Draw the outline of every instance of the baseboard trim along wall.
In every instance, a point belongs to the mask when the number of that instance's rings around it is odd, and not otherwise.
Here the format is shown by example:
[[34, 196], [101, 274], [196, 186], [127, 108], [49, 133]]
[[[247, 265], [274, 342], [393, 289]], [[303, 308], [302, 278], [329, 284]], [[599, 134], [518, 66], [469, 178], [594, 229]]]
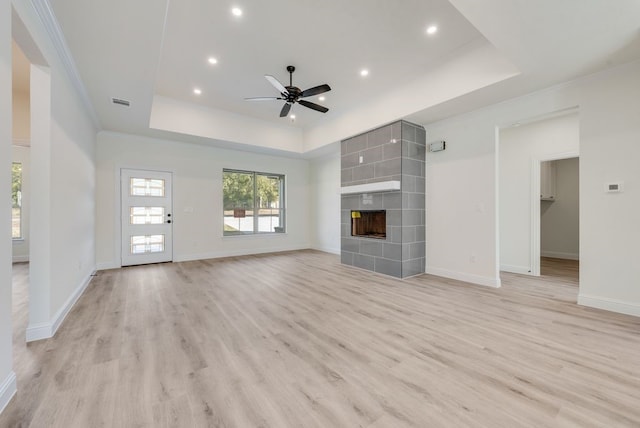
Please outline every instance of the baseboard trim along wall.
[[281, 252], [302, 250], [312, 248], [308, 245], [300, 245], [302, 246], [279, 247], [257, 249], [244, 249], [232, 251], [220, 251], [188, 255], [174, 256], [174, 262], [179, 262], [201, 260], [220, 258], [229, 257], [250, 255]]
[[341, 250], [338, 248], [331, 248], [327, 247], [313, 246], [312, 249], [315, 250], [324, 252], [332, 254], [339, 255], [341, 254]]
[[451, 271], [445, 269], [430, 267], [426, 267], [425, 273], [446, 278], [457, 280], [474, 284], [496, 288], [502, 287], [500, 278], [485, 277], [477, 275]]
[[17, 384], [15, 372], [11, 371], [7, 377], [0, 385], [0, 414], [9, 403], [17, 391]]
[[613, 312], [640, 317], [640, 304], [626, 302], [614, 299], [591, 295], [579, 294], [578, 299], [578, 304], [584, 306], [605, 310]]
[[559, 259], [574, 260], [579, 260], [579, 254], [575, 253], [556, 252], [552, 251], [542, 251], [541, 254], [542, 257], [555, 258]]
[[499, 270], [506, 272], [520, 274], [531, 275], [531, 268], [527, 266], [504, 265], [501, 265]]
[[86, 289], [96, 271], [94, 269], [80, 284], [54, 316], [49, 322], [36, 324], [28, 326], [26, 332], [26, 341], [29, 342], [45, 339], [53, 337], [69, 312]]

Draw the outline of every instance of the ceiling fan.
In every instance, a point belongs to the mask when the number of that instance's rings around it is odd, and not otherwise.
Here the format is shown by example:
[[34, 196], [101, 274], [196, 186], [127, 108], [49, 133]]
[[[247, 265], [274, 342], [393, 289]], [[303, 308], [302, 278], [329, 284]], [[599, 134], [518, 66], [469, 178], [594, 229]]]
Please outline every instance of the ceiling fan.
[[295, 70], [294, 66], [289, 65], [286, 68], [290, 75], [290, 85], [286, 87], [274, 77], [270, 75], [265, 75], [266, 80], [277, 89], [281, 95], [280, 97], [261, 97], [245, 98], [245, 100], [252, 101], [286, 100], [280, 112], [280, 117], [284, 117], [288, 115], [292, 105], [296, 102], [303, 106], [324, 113], [330, 109], [312, 102], [300, 99], [321, 94], [331, 90], [330, 86], [325, 84], [310, 88], [303, 91], [292, 85], [292, 75]]

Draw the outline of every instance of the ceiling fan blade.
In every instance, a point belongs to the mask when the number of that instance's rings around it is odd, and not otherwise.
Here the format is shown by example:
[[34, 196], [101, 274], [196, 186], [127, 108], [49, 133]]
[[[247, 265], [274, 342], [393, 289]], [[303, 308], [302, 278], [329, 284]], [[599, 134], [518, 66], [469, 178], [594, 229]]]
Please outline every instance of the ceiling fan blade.
[[284, 98], [280, 97], [253, 97], [249, 98], [245, 98], [245, 100], [250, 101], [266, 101], [281, 100]]
[[287, 95], [288, 95], [288, 92], [286, 88], [274, 77], [270, 75], [265, 75], [265, 77], [269, 82], [272, 85], [281, 93]]
[[324, 113], [326, 113], [329, 109], [323, 106], [307, 101], [303, 100], [299, 100], [298, 103], [308, 108]]
[[311, 96], [316, 95], [327, 92], [331, 90], [330, 86], [326, 84], [324, 84], [311, 88], [310, 88], [302, 92], [300, 96], [302, 98]]
[[286, 117], [288, 114], [291, 108], [291, 104], [289, 103], [285, 103], [280, 113], [280, 117]]

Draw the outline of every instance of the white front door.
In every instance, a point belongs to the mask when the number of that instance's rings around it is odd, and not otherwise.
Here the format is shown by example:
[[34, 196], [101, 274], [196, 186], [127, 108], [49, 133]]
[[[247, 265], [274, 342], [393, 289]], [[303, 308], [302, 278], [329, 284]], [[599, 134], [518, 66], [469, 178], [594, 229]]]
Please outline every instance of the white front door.
[[121, 262], [122, 266], [156, 263], [172, 261], [172, 174], [167, 172], [121, 169], [121, 229], [122, 239]]

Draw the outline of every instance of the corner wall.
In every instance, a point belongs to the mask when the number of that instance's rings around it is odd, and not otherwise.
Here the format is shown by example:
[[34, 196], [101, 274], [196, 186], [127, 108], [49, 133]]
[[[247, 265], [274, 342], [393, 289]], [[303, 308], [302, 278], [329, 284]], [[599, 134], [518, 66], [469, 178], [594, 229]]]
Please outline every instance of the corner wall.
[[314, 249], [340, 255], [340, 205], [341, 201], [340, 188], [340, 146], [336, 144], [335, 153], [310, 161], [310, 182], [312, 198], [311, 203], [312, 245]]
[[88, 283], [95, 268], [95, 163], [94, 158], [96, 127], [79, 94], [80, 84], [70, 76], [66, 57], [62, 58], [49, 32], [54, 30], [45, 26], [43, 17], [38, 14], [35, 2], [16, 0], [12, 3], [15, 13], [13, 23], [16, 41], [31, 63], [31, 89], [30, 93], [31, 127], [31, 181], [30, 252], [29, 325], [27, 329], [27, 340], [36, 340], [51, 337]]

